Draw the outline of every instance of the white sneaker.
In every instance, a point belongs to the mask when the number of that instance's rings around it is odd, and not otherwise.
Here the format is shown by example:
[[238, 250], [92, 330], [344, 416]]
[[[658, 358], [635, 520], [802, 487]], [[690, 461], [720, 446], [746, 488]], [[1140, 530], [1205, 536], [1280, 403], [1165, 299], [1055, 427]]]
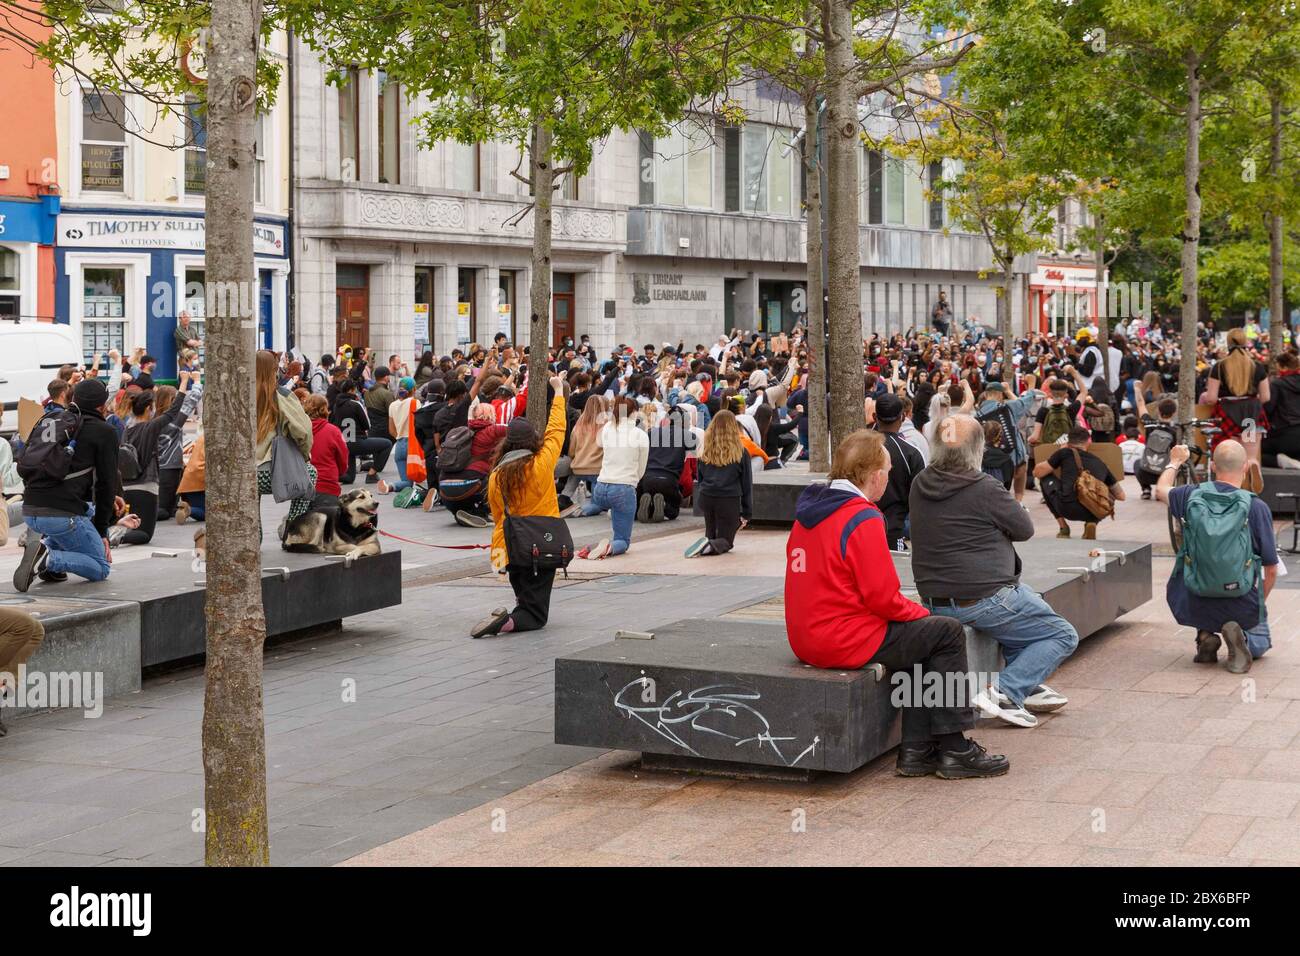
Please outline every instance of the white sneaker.
[[1036, 717], [1022, 707], [1018, 708], [1014, 707], [1008, 699], [998, 693], [1006, 701], [1005, 705], [993, 697], [996, 692], [986, 689], [979, 692], [972, 701], [972, 705], [986, 715], [997, 718], [1009, 724], [1020, 727], [1029, 728], [1037, 726], [1038, 722]]
[[1034, 713], [1049, 713], [1060, 709], [1068, 703], [1068, 698], [1044, 684], [1038, 686], [1033, 693], [1025, 698], [1024, 705], [1026, 709]]
[[1293, 470], [1300, 470], [1300, 461], [1284, 454], [1278, 454], [1277, 457], [1278, 466], [1284, 469]]
[[607, 556], [612, 548], [609, 539], [603, 539], [590, 549], [586, 557], [589, 560], [598, 560]]

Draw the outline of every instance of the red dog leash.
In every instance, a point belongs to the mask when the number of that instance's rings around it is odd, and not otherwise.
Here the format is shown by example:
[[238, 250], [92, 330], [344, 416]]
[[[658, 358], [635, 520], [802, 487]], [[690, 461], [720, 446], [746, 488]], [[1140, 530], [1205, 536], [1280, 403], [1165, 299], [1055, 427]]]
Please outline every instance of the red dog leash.
[[406, 538], [381, 530], [376, 529], [377, 533], [383, 536], [407, 543], [426, 547], [455, 550], [470, 550], [489, 549], [491, 544], [442, 545], [429, 543]]

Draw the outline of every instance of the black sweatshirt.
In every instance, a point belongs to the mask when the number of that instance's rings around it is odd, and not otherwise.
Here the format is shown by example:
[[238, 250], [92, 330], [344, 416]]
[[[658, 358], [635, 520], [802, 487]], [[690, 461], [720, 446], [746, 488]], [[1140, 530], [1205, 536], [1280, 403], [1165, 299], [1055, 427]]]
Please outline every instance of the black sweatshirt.
[[114, 520], [115, 500], [120, 483], [118, 475], [118, 437], [116, 429], [96, 410], [82, 410], [82, 422], [77, 432], [69, 473], [92, 468], [88, 473], [51, 486], [39, 487], [27, 482], [24, 492], [23, 514], [35, 516], [84, 516], [87, 512], [87, 504], [93, 502], [95, 507], [94, 525], [101, 537], [107, 537], [109, 527]]
[[741, 516], [747, 519], [751, 516], [752, 502], [752, 467], [749, 455], [744, 453], [739, 461], [725, 466], [710, 466], [702, 460], [698, 461], [695, 491], [699, 494], [711, 497], [738, 497], [741, 501]]

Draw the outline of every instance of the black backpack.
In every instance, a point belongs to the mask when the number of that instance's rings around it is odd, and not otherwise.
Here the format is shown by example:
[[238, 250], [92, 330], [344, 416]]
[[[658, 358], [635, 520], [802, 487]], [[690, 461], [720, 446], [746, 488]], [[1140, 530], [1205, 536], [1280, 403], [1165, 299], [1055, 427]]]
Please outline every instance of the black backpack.
[[76, 444], [76, 438], [82, 424], [82, 415], [74, 404], [67, 408], [48, 413], [35, 424], [27, 438], [25, 446], [16, 462], [17, 470], [25, 485], [35, 488], [48, 488], [87, 474], [94, 470], [90, 467], [74, 471], [70, 470]]
[[1137, 465], [1143, 472], [1160, 474], [1170, 462], [1170, 452], [1175, 440], [1174, 432], [1166, 426], [1153, 425], [1146, 428], [1146, 444], [1142, 455]]
[[437, 457], [439, 473], [454, 474], [466, 471], [472, 460], [472, 447], [474, 432], [467, 426], [457, 426], [449, 431], [442, 443]]

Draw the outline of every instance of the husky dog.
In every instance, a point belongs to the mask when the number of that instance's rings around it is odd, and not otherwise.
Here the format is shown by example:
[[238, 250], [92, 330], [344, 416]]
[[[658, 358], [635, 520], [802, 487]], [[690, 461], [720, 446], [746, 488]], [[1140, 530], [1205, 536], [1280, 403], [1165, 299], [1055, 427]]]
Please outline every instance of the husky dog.
[[379, 537], [373, 523], [378, 510], [378, 500], [367, 490], [361, 489], [347, 492], [339, 498], [339, 507], [315, 507], [287, 524], [281, 537], [284, 550], [293, 552], [344, 555], [349, 558], [380, 554], [381, 550]]

